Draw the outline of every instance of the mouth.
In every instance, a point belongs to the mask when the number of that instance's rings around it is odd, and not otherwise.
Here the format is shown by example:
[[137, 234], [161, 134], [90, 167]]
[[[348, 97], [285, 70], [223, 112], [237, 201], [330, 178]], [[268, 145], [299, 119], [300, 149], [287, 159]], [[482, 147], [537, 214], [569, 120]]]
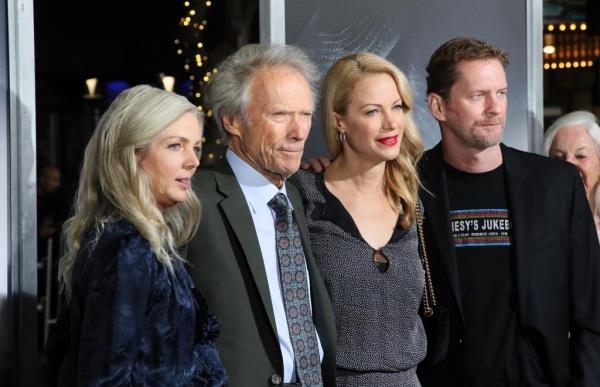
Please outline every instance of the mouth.
[[189, 189], [191, 180], [191, 178], [176, 178], [175, 180], [181, 188], [185, 190]]
[[504, 121], [493, 121], [489, 122], [482, 122], [478, 123], [479, 126], [484, 127], [501, 127], [504, 125]]
[[378, 142], [384, 145], [388, 146], [392, 146], [397, 144], [398, 142], [398, 135], [393, 135], [395, 136], [390, 136], [381, 138], [376, 140]]

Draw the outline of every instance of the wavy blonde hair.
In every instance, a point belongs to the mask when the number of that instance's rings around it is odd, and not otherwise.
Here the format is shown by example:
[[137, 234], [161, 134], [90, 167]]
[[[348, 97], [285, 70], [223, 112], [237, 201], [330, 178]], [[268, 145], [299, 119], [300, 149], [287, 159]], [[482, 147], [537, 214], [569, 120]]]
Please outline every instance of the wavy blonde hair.
[[366, 52], [359, 52], [344, 57], [335, 62], [329, 70], [323, 81], [321, 97], [321, 114], [326, 145], [329, 152], [336, 158], [343, 150], [342, 143], [336, 139], [337, 130], [335, 124], [334, 112], [343, 116], [350, 101], [350, 94], [358, 81], [367, 75], [384, 73], [390, 75], [394, 80], [402, 100], [405, 111], [406, 123], [400, 147], [398, 158], [386, 162], [384, 180], [384, 188], [392, 206], [401, 213], [400, 224], [403, 229], [408, 229], [415, 218], [420, 183], [416, 166], [422, 155], [424, 149], [418, 128], [412, 118], [411, 112], [413, 105], [412, 90], [404, 74], [393, 64], [380, 56]]
[[173, 272], [172, 259], [183, 259], [175, 249], [189, 240], [197, 229], [200, 218], [200, 203], [193, 190], [189, 190], [186, 199], [162, 212], [158, 208], [151, 190], [149, 178], [136, 159], [136, 153], [145, 150], [161, 131], [186, 113], [194, 113], [203, 127], [203, 116], [185, 97], [142, 84], [122, 92], [111, 104], [100, 120], [86, 148], [78, 188], [73, 206], [74, 214], [65, 224], [66, 251], [59, 263], [59, 276], [65, 291], [70, 297], [72, 271], [82, 240], [90, 230], [94, 233], [94, 242], [99, 238], [107, 224], [123, 218], [131, 222], [150, 244], [157, 260]]

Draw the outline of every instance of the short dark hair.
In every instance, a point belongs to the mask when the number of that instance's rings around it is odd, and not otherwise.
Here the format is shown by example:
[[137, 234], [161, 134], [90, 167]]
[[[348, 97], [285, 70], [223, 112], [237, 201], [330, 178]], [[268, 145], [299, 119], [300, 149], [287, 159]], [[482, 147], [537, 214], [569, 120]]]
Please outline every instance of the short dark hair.
[[443, 98], [447, 98], [451, 88], [458, 78], [458, 74], [456, 68], [459, 62], [477, 60], [496, 59], [505, 67], [509, 62], [507, 53], [503, 50], [489, 43], [469, 37], [458, 37], [448, 41], [435, 50], [431, 57], [426, 69], [427, 73], [427, 94], [434, 93], [439, 95]]

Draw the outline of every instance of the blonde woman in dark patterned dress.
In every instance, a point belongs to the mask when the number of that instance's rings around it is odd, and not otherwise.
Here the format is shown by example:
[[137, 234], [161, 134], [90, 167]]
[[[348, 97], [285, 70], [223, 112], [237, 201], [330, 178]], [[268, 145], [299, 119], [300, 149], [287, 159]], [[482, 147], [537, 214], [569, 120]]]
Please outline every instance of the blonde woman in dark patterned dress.
[[325, 172], [300, 171], [292, 179], [303, 195], [314, 254], [329, 291], [335, 313], [337, 336], [337, 386], [420, 386], [415, 369], [426, 353], [426, 337], [418, 312], [424, 286], [424, 274], [418, 253], [417, 231], [415, 221], [419, 182], [415, 166], [423, 151], [420, 136], [410, 114], [413, 102], [410, 86], [402, 72], [385, 59], [370, 53], [356, 53], [338, 60], [331, 68], [324, 79], [321, 99], [323, 124], [327, 148], [335, 159]]

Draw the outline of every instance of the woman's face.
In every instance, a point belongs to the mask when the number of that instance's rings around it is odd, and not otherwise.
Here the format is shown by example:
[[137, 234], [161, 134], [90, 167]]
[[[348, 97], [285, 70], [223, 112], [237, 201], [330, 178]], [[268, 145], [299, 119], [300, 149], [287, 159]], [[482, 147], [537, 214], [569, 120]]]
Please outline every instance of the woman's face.
[[346, 132], [346, 143], [344, 147], [344, 152], [367, 162], [373, 162], [377, 163], [394, 159], [398, 156], [405, 126], [405, 114], [403, 102], [395, 82], [389, 74], [383, 73], [369, 74], [359, 80], [350, 94], [349, 102], [343, 115], [334, 113], [335, 122], [339, 130]]
[[588, 197], [598, 182], [600, 175], [600, 160], [594, 140], [590, 136], [584, 126], [578, 125], [579, 126], [564, 127], [558, 130], [552, 143], [549, 153], [550, 157], [565, 160], [575, 165], [578, 169], [582, 177]]
[[199, 157], [201, 146], [202, 128], [195, 114], [189, 111], [183, 115], [176, 121], [162, 130], [153, 140], [148, 147], [137, 154], [138, 162], [149, 177], [152, 192], [158, 207], [162, 211], [184, 200], [190, 188], [191, 179], [199, 163]]

